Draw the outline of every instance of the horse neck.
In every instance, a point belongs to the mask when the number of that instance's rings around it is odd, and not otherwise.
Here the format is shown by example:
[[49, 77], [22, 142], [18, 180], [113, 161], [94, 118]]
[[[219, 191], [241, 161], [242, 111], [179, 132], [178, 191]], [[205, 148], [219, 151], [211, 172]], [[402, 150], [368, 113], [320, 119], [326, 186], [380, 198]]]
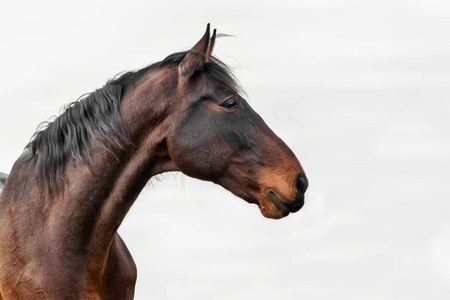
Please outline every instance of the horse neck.
[[114, 238], [118, 228], [132, 205], [151, 177], [170, 169], [170, 161], [164, 153], [161, 140], [155, 139], [152, 143], [150, 136], [139, 145], [113, 153], [105, 150], [101, 146], [95, 147], [89, 165], [75, 165], [67, 168], [66, 173], [67, 182], [63, 197], [61, 209], [70, 212], [70, 218], [76, 227], [85, 228], [80, 243], [96, 243], [96, 249], [102, 249], [101, 244], [108, 247]]
[[[162, 97], [163, 87], [160, 92], [154, 93], [157, 89], [150, 87], [146, 89], [139, 86], [124, 95], [120, 108], [125, 128], [129, 136], [130, 146], [117, 149], [107, 149], [100, 141], [92, 140], [89, 161], [74, 161], [66, 163], [65, 179], [60, 187], [49, 195], [44, 180], [36, 180], [40, 175], [36, 165], [32, 161], [30, 151], [25, 151], [15, 164], [0, 198], [2, 202], [8, 202], [14, 212], [14, 219], [10, 221], [11, 230], [22, 236], [25, 244], [36, 245], [41, 243], [27, 239], [33, 231], [36, 237], [47, 237], [75, 253], [84, 253], [86, 249], [93, 249], [89, 256], [105, 255], [114, 239], [118, 228], [132, 205], [151, 177], [163, 172], [176, 170], [169, 156], [165, 139], [170, 120], [164, 105], [171, 99]], [[149, 103], [156, 103], [149, 108]]]
[[[69, 166], [66, 170], [67, 186], [63, 196], [69, 201], [62, 201], [68, 205], [65, 209], [70, 210], [74, 207], [78, 207], [79, 218], [72, 212], [72, 219], [81, 226], [86, 227], [86, 223], [91, 225], [90, 229], [86, 228], [87, 236], [81, 237], [99, 244], [98, 238], [101, 237], [104, 245], [108, 246], [114, 238], [117, 230], [133, 203], [152, 176], [168, 171], [177, 171], [168, 153], [165, 137], [171, 121], [169, 117], [162, 112], [168, 112], [162, 105], [161, 97], [148, 85], [146, 89], [138, 87], [133, 92], [127, 92], [122, 100], [121, 112], [126, 130], [130, 138], [131, 146], [115, 151], [108, 151], [100, 144], [94, 143], [91, 159], [89, 164]], [[150, 112], [142, 108], [142, 102], [147, 103], [154, 102]], [[148, 96], [148, 90], [153, 90], [155, 100]], [[147, 99], [143, 98], [142, 93], [147, 94]], [[159, 112], [154, 108], [160, 106]]]

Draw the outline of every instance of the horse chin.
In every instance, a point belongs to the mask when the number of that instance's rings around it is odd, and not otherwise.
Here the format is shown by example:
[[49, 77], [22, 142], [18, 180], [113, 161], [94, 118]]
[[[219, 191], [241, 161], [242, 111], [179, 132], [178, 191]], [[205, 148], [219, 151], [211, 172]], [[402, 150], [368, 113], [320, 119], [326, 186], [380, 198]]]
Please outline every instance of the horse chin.
[[281, 201], [275, 194], [267, 193], [267, 197], [264, 197], [260, 200], [258, 204], [262, 215], [267, 218], [274, 219], [280, 219], [286, 217], [290, 212], [289, 210]]
[[304, 195], [300, 196], [295, 202], [289, 202], [282, 196], [277, 192], [273, 190], [268, 190], [265, 197], [259, 202], [259, 207], [262, 214], [264, 217], [274, 219], [279, 219], [283, 218], [287, 216], [292, 212], [296, 212], [301, 209], [304, 203]]
[[280, 219], [286, 217], [288, 214], [289, 216], [289, 211], [280, 210], [276, 210], [266, 209], [266, 208], [261, 206], [260, 209], [261, 212], [264, 217], [272, 219]]

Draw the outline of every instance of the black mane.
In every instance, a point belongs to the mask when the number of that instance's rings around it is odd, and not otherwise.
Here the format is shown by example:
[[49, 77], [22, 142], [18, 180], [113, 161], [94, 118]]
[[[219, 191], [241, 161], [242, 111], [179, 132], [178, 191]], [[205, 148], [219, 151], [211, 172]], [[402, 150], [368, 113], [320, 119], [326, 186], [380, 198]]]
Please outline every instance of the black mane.
[[63, 180], [66, 163], [71, 159], [89, 161], [91, 146], [91, 140], [97, 140], [110, 149], [126, 145], [128, 140], [120, 112], [120, 105], [123, 86], [113, 80], [106, 83], [104, 87], [82, 97], [78, 100], [66, 106], [64, 113], [51, 122], [44, 122], [33, 136], [26, 148], [30, 150], [34, 161], [50, 188], [58, 185], [59, 180]]
[[[129, 88], [133, 87], [140, 78], [148, 72], [163, 67], [171, 68], [177, 66], [188, 52], [179, 52], [169, 56], [164, 60], [134, 72], [127, 72], [107, 82], [104, 86], [66, 106], [64, 112], [51, 122], [45, 122], [41, 124], [26, 147], [31, 152], [31, 156], [50, 189], [58, 186], [59, 182], [64, 179], [65, 166], [68, 162], [82, 160], [89, 163], [92, 140], [99, 142], [107, 149], [112, 151], [126, 147], [130, 144], [120, 111], [120, 106], [123, 94]], [[213, 78], [241, 90], [234, 76], [228, 67], [217, 59], [213, 59], [204, 65], [203, 71]]]

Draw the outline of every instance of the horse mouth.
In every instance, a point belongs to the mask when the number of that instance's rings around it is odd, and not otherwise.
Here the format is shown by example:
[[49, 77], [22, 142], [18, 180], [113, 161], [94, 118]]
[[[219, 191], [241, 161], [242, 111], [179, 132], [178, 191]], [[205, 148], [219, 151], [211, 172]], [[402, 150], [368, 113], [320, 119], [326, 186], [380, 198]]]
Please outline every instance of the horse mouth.
[[269, 218], [279, 219], [287, 216], [291, 213], [297, 212], [303, 207], [304, 203], [304, 195], [299, 195], [295, 201], [290, 201], [288, 200], [275, 190], [269, 189], [267, 192], [267, 196], [277, 209], [275, 210], [271, 209], [267, 209], [262, 205], [260, 205], [260, 209], [263, 215]]

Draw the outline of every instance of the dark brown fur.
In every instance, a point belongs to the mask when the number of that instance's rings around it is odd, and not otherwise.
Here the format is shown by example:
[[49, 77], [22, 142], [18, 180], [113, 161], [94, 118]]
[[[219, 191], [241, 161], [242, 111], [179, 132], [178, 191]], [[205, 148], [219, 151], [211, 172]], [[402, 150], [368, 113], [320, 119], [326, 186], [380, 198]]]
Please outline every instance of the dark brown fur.
[[[68, 154], [63, 163], [43, 170], [39, 164], [39, 156], [45, 153], [37, 147], [25, 151], [15, 164], [0, 196], [0, 299], [133, 299], [136, 277], [136, 266], [124, 243], [117, 233], [117, 229], [141, 191], [152, 176], [169, 171], [180, 171], [190, 176], [217, 183], [248, 202], [257, 204], [265, 217], [281, 218], [302, 208], [307, 182], [302, 167], [293, 153], [266, 125], [241, 96], [238, 89], [224, 69], [221, 80], [219, 67], [224, 67], [211, 56], [216, 32], [210, 37], [209, 26], [207, 32], [191, 51], [184, 54], [180, 62], [147, 69], [129, 83], [121, 94], [120, 111], [127, 143], [121, 146], [105, 144], [104, 140], [93, 135], [88, 137], [88, 154], [74, 155]], [[56, 185], [49, 184], [48, 175], [57, 177], [61, 173], [61, 183]]]

